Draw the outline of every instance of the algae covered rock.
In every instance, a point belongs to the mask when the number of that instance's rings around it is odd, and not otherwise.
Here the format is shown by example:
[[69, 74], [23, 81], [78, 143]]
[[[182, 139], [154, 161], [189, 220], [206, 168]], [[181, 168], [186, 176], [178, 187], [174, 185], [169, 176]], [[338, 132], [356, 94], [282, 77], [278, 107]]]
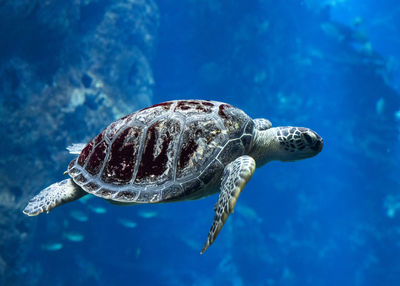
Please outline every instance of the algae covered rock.
[[41, 1], [7, 1], [0, 5], [0, 38], [2, 43], [0, 59], [0, 114], [3, 126], [0, 130], [2, 155], [0, 159], [1, 189], [0, 223], [8, 227], [1, 228], [0, 261], [0, 283], [7, 285], [13, 280], [13, 285], [23, 284], [23, 275], [35, 275], [39, 268], [33, 265], [26, 265], [24, 253], [29, 250], [30, 243], [35, 225], [15, 215], [15, 211], [30, 193], [55, 176], [60, 176], [64, 170], [61, 163], [68, 158], [65, 147], [72, 143], [86, 140], [97, 132], [105, 124], [150, 103], [154, 81], [150, 64], [153, 52], [153, 42], [156, 37], [159, 17], [157, 7], [153, 1]]

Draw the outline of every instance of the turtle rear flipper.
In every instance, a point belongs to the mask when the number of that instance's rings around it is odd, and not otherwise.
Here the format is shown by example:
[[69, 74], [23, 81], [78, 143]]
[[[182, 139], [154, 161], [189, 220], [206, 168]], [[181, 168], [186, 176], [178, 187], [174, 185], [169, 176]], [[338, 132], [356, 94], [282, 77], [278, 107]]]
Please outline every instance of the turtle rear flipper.
[[72, 201], [76, 200], [87, 194], [85, 191], [84, 191], [70, 179], [66, 179], [64, 180], [53, 184], [43, 190], [37, 195], [33, 197], [23, 211], [23, 213], [29, 216], [35, 216], [40, 214], [44, 212], [48, 212], [54, 208], [62, 204]]
[[252, 157], [245, 155], [236, 159], [225, 167], [222, 179], [220, 195], [214, 209], [216, 213], [214, 217], [213, 223], [209, 232], [207, 240], [201, 252], [201, 254], [205, 252], [209, 246], [213, 243], [228, 217], [230, 213], [232, 213], [239, 195], [253, 174], [256, 166], [255, 161]]
[[83, 149], [86, 145], [85, 143], [74, 143], [66, 148], [69, 152], [71, 154], [79, 155]]

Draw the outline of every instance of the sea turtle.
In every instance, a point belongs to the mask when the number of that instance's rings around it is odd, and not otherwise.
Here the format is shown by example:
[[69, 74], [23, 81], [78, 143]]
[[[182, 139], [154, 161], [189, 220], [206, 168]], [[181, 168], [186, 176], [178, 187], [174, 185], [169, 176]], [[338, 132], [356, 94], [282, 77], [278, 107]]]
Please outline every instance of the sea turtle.
[[176, 100], [157, 104], [126, 116], [112, 123], [86, 145], [78, 144], [71, 147], [69, 152], [80, 155], [71, 161], [66, 172], [71, 177], [48, 187], [31, 199], [23, 211], [26, 215], [33, 216], [46, 212], [62, 204], [76, 200], [87, 194], [92, 194], [117, 204], [163, 203], [198, 199], [219, 192], [219, 197], [214, 209], [216, 213], [202, 253], [212, 244], [228, 217], [233, 211], [238, 196], [251, 177], [255, 169], [273, 160], [286, 161], [294, 161], [315, 156], [322, 150], [323, 142], [320, 136], [310, 129], [301, 127], [273, 127], [268, 119], [252, 119], [241, 110], [226, 103], [202, 100]]

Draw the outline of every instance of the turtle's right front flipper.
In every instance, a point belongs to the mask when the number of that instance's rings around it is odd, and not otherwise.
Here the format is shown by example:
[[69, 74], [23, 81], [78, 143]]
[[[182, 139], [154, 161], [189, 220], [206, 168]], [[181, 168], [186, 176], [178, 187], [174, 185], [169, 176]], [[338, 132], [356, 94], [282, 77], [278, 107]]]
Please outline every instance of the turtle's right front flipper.
[[201, 252], [201, 255], [213, 243], [228, 217], [230, 213], [232, 213], [238, 197], [245, 186], [250, 179], [255, 170], [256, 164], [254, 159], [249, 156], [246, 155], [239, 157], [225, 167], [222, 179], [220, 195], [214, 209], [216, 213], [214, 217], [213, 223], [209, 232], [207, 240]]
[[33, 197], [23, 211], [25, 215], [31, 216], [35, 216], [40, 214], [44, 212], [48, 212], [54, 208], [62, 204], [72, 201], [76, 200], [87, 194], [85, 191], [84, 191], [70, 179], [66, 179], [51, 185], [43, 190], [37, 195]]

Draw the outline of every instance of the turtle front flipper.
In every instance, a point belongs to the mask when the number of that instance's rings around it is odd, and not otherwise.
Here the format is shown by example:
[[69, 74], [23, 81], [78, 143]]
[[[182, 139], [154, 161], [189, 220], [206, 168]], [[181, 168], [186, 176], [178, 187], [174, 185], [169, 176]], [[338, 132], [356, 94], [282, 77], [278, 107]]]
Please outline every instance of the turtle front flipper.
[[85, 191], [84, 191], [76, 184], [70, 179], [66, 179], [64, 180], [53, 184], [43, 190], [37, 195], [33, 197], [23, 211], [23, 213], [29, 216], [35, 216], [40, 214], [44, 212], [48, 212], [54, 208], [62, 204], [72, 201], [76, 200], [87, 194]]
[[256, 166], [255, 161], [252, 157], [245, 155], [236, 159], [225, 167], [222, 179], [220, 195], [214, 209], [216, 213], [214, 219], [212, 226], [209, 232], [207, 240], [201, 252], [201, 254], [205, 252], [209, 246], [213, 243], [228, 217], [230, 213], [232, 213], [238, 197], [241, 192], [253, 174]]

